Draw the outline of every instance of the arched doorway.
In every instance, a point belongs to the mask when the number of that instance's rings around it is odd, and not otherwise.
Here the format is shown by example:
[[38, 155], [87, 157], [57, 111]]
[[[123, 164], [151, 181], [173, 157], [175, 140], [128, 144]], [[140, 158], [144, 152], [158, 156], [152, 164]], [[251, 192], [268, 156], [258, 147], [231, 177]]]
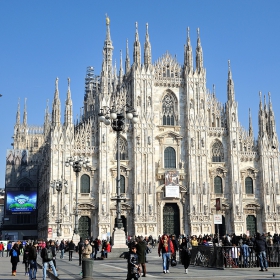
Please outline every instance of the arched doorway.
[[220, 237], [225, 235], [226, 233], [225, 217], [222, 214], [222, 224], [215, 224], [215, 233], [218, 234], [218, 232]]
[[178, 237], [180, 233], [180, 213], [178, 205], [175, 203], [167, 203], [164, 205], [163, 212], [163, 233], [170, 234], [174, 234]]
[[252, 236], [256, 233], [257, 229], [256, 231], [256, 217], [253, 215], [248, 215], [246, 219], [246, 228], [248, 232], [249, 230], [249, 235]]
[[79, 222], [79, 226], [78, 228], [80, 237], [82, 237], [84, 239], [90, 237], [91, 237], [91, 219], [87, 216], [82, 216], [81, 218], [80, 216]]

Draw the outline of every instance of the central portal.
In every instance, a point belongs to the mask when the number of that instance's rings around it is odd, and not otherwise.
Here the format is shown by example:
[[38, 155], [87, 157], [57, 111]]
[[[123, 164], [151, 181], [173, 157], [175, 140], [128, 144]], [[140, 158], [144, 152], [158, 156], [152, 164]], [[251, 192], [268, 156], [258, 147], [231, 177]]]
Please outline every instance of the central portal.
[[180, 214], [178, 205], [175, 203], [166, 203], [163, 209], [163, 233], [166, 234], [175, 234], [177, 238], [180, 234]]

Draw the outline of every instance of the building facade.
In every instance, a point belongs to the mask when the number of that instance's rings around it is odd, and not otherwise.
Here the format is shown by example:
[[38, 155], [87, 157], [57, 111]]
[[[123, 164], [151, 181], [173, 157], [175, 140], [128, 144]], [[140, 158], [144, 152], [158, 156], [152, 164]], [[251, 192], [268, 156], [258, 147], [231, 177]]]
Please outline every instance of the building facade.
[[[148, 235], [157, 236], [163, 233], [187, 234], [230, 233], [280, 232], [279, 147], [271, 98], [263, 102], [260, 93], [258, 137], [255, 141], [249, 112], [249, 131], [240, 126], [231, 68], [229, 62], [227, 86], [227, 102], [223, 104], [217, 100], [214, 90], [207, 89], [202, 47], [198, 29], [196, 48], [193, 53], [189, 32], [184, 50], [183, 66], [167, 52], [153, 64], [151, 46], [147, 27], [142, 61], [137, 23], [133, 48], [133, 60], [131, 64], [127, 42], [124, 70], [121, 54], [119, 71], [113, 64], [113, 45], [110, 32], [110, 20], [106, 19], [106, 38], [104, 43], [101, 75], [95, 75], [92, 67], [87, 68], [83, 112], [78, 123], [73, 124], [71, 92], [69, 79], [63, 122], [61, 118], [61, 108], [57, 78], [55, 84], [55, 91], [51, 114], [46, 108], [44, 126], [32, 134], [25, 117], [21, 124], [19, 108], [14, 136], [14, 149], [28, 150], [28, 162], [23, 168], [21, 162], [7, 163], [6, 176], [6, 189], [19, 186], [23, 179], [38, 189], [38, 238], [56, 238], [58, 228], [64, 238], [72, 238], [76, 214], [78, 215], [79, 235], [104, 238], [112, 235], [116, 214], [116, 194], [117, 154], [116, 135], [111, 126], [98, 121], [98, 113], [114, 106], [119, 111], [125, 111], [127, 104], [136, 109], [139, 121], [135, 125], [127, 121], [120, 140], [121, 204], [121, 214], [126, 235]], [[77, 173], [65, 164], [73, 156], [88, 158], [90, 164]], [[58, 179], [64, 181], [60, 194], [51, 184]], [[213, 218], [216, 214], [220, 215], [222, 225], [216, 225]]]

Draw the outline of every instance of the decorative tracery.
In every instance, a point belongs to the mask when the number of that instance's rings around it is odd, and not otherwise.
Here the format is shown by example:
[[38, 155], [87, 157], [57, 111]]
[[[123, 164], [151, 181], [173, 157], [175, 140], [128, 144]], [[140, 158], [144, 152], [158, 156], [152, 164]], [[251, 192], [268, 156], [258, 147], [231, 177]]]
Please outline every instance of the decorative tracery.
[[171, 92], [167, 92], [163, 98], [162, 103], [162, 124], [165, 125], [172, 125], [172, 126], [176, 125], [177, 106], [177, 100], [173, 93]]
[[224, 155], [223, 146], [221, 142], [219, 141], [215, 141], [213, 145], [212, 146], [212, 150], [211, 148], [212, 154], [212, 162], [222, 162], [224, 159]]

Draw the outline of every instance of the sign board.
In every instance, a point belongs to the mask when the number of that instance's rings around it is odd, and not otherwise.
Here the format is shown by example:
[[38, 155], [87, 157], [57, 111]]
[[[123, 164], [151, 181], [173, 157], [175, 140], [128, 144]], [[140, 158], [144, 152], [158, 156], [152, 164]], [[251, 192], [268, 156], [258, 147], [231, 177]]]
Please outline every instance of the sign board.
[[179, 172], [177, 171], [166, 171], [165, 174], [165, 197], [180, 197], [179, 182]]
[[214, 216], [214, 224], [222, 224], [222, 215], [220, 214], [216, 214], [212, 215]]

